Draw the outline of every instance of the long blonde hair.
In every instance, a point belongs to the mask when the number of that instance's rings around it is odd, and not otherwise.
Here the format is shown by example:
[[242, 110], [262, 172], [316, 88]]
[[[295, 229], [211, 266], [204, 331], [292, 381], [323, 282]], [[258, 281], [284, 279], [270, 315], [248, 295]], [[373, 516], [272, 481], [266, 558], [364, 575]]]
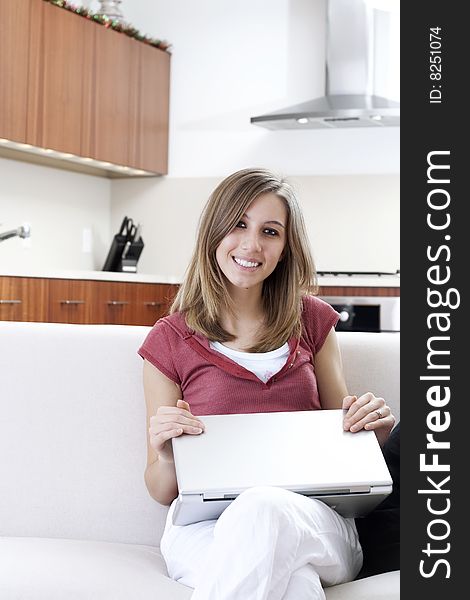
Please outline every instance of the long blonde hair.
[[301, 299], [303, 295], [317, 292], [315, 268], [301, 210], [293, 189], [284, 179], [267, 170], [254, 168], [241, 170], [225, 178], [211, 194], [200, 218], [196, 246], [182, 284], [172, 304], [170, 312], [183, 311], [188, 326], [213, 341], [226, 342], [236, 338], [221, 326], [221, 307], [233, 313], [233, 305], [226, 284], [226, 279], [216, 260], [216, 251], [223, 238], [234, 229], [249, 205], [261, 194], [274, 193], [285, 202], [287, 212], [286, 243], [282, 258], [271, 275], [263, 282], [262, 296], [265, 321], [255, 344], [247, 350], [253, 352], [265, 352], [281, 347], [292, 335], [301, 336]]

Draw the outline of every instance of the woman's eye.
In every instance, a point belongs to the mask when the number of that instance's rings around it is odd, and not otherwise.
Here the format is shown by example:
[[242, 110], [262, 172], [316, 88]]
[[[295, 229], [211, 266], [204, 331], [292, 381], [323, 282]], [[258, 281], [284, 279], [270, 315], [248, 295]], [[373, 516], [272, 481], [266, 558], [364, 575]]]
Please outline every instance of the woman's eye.
[[269, 228], [267, 228], [263, 231], [270, 236], [277, 236], [278, 234], [277, 230]]
[[244, 228], [246, 227], [243, 221], [239, 221], [236, 226], [238, 228]]

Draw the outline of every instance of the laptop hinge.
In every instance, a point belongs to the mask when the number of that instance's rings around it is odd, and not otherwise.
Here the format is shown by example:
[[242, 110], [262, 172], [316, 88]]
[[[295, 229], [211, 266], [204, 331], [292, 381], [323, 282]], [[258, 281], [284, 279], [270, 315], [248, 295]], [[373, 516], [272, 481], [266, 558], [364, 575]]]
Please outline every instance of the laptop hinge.
[[361, 493], [370, 493], [371, 487], [367, 485], [363, 485], [359, 486], [352, 486], [343, 488], [339, 488], [333, 489], [334, 488], [300, 491], [297, 492], [300, 494], [311, 497], [328, 496], [343, 495]]
[[210, 501], [215, 501], [234, 500], [238, 495], [239, 494], [234, 494], [212, 493], [204, 493], [202, 496], [203, 502]]
[[[297, 493], [310, 497], [330, 496], [363, 493], [370, 493], [371, 489], [370, 485], [360, 485], [358, 486], [353, 486], [333, 489], [329, 488], [314, 490], [306, 490], [304, 491], [296, 490]], [[202, 494], [203, 502], [218, 501], [224, 501], [233, 500], [239, 495], [237, 494], [209, 493], [211, 492]]]

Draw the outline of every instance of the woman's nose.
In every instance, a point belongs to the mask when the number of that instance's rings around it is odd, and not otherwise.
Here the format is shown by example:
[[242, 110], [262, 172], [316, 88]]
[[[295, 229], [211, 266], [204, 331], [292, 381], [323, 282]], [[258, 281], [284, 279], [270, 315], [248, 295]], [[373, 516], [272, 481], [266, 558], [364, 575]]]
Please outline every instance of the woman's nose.
[[259, 237], [257, 233], [247, 231], [243, 237], [241, 245], [242, 249], [246, 251], [250, 250], [251, 251], [260, 251], [261, 249], [260, 241]]

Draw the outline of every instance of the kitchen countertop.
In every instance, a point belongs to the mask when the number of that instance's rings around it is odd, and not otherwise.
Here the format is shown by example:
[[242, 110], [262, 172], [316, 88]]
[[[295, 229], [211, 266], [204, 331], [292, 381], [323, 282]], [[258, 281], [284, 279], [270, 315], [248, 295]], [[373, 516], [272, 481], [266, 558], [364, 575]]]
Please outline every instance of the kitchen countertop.
[[[181, 279], [177, 277], [161, 276], [152, 274], [107, 272], [99, 271], [49, 270], [40, 271], [32, 270], [16, 271], [0, 270], [0, 276], [6, 276], [63, 279], [74, 279], [131, 282], [140, 283], [150, 283], [177, 284], [181, 283]], [[324, 275], [318, 277], [318, 285], [324, 287], [400, 287], [400, 279], [399, 275], [356, 275], [352, 276], [342, 275]]]
[[345, 275], [325, 275], [317, 277], [319, 286], [324, 287], [393, 287], [400, 288], [400, 276], [394, 274], [392, 275], [355, 275], [351, 276]]
[[93, 280], [130, 282], [141, 283], [159, 283], [176, 284], [180, 283], [180, 279], [176, 277], [161, 276], [148, 274], [111, 272], [86, 270], [46, 270], [42, 271], [34, 270], [29, 271], [25, 270], [16, 271], [0, 270], [0, 276], [10, 276], [39, 278]]

